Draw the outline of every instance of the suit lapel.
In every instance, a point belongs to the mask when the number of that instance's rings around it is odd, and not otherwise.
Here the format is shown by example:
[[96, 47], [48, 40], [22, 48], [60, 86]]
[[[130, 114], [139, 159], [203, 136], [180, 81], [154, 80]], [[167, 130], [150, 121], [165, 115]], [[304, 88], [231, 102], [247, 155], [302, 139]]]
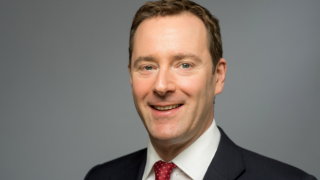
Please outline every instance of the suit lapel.
[[123, 179], [123, 180], [132, 179], [141, 180], [144, 172], [144, 170], [146, 163], [146, 156], [147, 152], [146, 149], [145, 149], [142, 154], [134, 159], [131, 160], [129, 164], [127, 164], [127, 168], [126, 169], [122, 174], [118, 174], [118, 175], [114, 177], [113, 176], [114, 180], [118, 180]]
[[245, 167], [243, 162], [242, 157], [241, 151], [240, 151], [238, 146], [233, 143], [227, 136], [219, 126], [219, 129], [221, 134], [221, 138], [218, 147], [217, 151], [210, 165], [209, 166], [204, 178], [204, 180], [212, 180], [210, 179], [219, 180], [232, 180], [237, 178], [244, 171]]
[[141, 160], [138, 166], [137, 174], [136, 178], [137, 176], [137, 180], [141, 180], [143, 176], [144, 171], [146, 163], [147, 151], [145, 151], [144, 155]]

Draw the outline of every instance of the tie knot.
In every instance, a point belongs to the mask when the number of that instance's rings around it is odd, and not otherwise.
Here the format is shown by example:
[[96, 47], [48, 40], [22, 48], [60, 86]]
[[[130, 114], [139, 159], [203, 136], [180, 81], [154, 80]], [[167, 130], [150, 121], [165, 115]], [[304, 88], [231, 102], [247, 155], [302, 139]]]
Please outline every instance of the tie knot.
[[156, 177], [156, 180], [169, 180], [170, 178], [171, 173], [173, 168], [178, 167], [173, 163], [169, 163], [161, 161], [159, 161], [154, 164], [154, 169]]

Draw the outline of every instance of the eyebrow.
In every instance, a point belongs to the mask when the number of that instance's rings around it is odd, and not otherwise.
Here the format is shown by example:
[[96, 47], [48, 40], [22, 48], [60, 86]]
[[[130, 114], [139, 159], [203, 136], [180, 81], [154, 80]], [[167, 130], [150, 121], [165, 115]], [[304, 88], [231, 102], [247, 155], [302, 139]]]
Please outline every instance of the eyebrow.
[[201, 58], [193, 54], [187, 54], [180, 53], [173, 55], [171, 59], [174, 60], [180, 60], [190, 58], [195, 60], [196, 61], [201, 62]]
[[141, 61], [154, 61], [157, 59], [153, 56], [141, 56], [139, 57], [134, 61], [133, 66], [134, 67]]
[[[174, 54], [170, 56], [170, 60], [174, 61], [190, 58], [196, 61], [201, 62], [201, 58], [193, 54], [176, 53], [178, 54]], [[134, 68], [139, 62], [144, 61], [156, 61], [157, 58], [154, 56], [141, 56], [139, 57], [134, 61], [133, 66]]]

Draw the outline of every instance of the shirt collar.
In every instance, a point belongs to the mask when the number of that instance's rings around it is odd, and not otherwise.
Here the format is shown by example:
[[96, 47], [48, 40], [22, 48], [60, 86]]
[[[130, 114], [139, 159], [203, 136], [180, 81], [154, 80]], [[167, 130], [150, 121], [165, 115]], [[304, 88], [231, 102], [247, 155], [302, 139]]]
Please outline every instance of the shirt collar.
[[[171, 161], [176, 164], [183, 172], [193, 179], [203, 179], [204, 176], [216, 152], [220, 139], [220, 133], [216, 125], [215, 118], [209, 128], [192, 144], [183, 151]], [[154, 148], [149, 137], [148, 139], [147, 156], [147, 160], [142, 180], [146, 180], [153, 168], [154, 163], [160, 160], [162, 160], [157, 153]]]

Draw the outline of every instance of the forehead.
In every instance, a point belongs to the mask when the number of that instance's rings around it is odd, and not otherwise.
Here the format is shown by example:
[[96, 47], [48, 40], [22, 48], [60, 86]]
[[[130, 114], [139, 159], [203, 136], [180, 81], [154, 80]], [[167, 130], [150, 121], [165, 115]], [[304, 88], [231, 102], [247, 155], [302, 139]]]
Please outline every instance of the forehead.
[[207, 31], [203, 22], [199, 18], [192, 14], [186, 12], [178, 15], [166, 16], [163, 17], [161, 16], [156, 17], [147, 19], [142, 22], [137, 29], [134, 40], [134, 47], [132, 57], [133, 61], [137, 56], [143, 56], [164, 54], [191, 53], [200, 55], [206, 51], [208, 52], [207, 41]]

